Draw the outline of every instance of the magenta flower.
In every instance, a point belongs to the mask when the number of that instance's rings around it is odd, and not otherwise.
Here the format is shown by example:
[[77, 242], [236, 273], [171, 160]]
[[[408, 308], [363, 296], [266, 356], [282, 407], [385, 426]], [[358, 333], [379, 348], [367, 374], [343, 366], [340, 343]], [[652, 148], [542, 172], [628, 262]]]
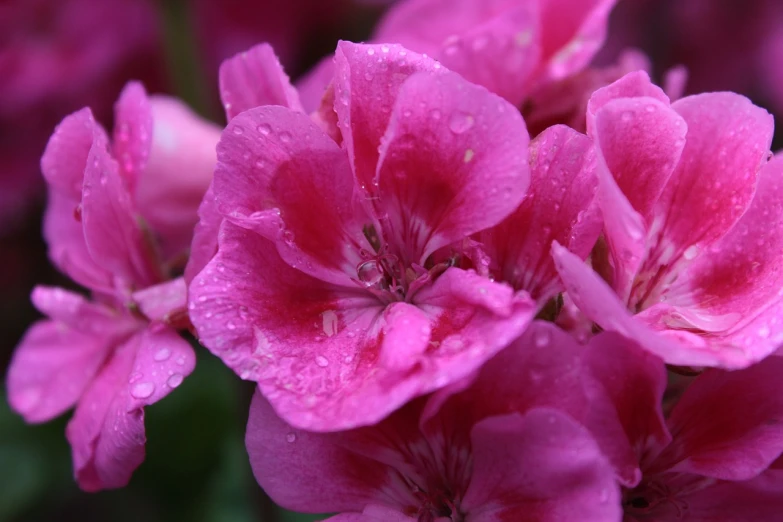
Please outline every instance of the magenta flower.
[[163, 61], [159, 54], [160, 37], [155, 2], [150, 0], [117, 0], [109, 3], [95, 0], [6, 0], [0, 6], [0, 75], [4, 80], [0, 84], [0, 153], [4, 166], [0, 171], [0, 233], [5, 233], [12, 221], [22, 221], [32, 205], [41, 198], [43, 186], [39, 168], [39, 160], [53, 127], [66, 114], [88, 104], [95, 109], [99, 117], [108, 117], [116, 93], [129, 77], [138, 77], [159, 87], [163, 76]]
[[563, 386], [554, 394], [551, 386], [561, 374], [566, 376], [566, 383], [577, 382], [572, 358], [549, 358], [549, 348], [576, 344], [551, 324], [535, 323], [522, 337], [485, 364], [475, 376], [409, 403], [376, 425], [338, 433], [315, 433], [298, 430], [281, 420], [264, 397], [257, 393], [251, 406], [246, 442], [255, 476], [267, 493], [280, 505], [300, 512], [342, 512], [329, 521], [439, 521], [572, 520], [604, 522], [621, 519], [620, 500], [612, 469], [586, 428], [558, 408], [558, 404], [583, 403], [578, 387]]
[[680, 520], [777, 521], [783, 505], [783, 476], [779, 464], [774, 463], [783, 450], [783, 383], [780, 379], [783, 368], [783, 358], [771, 357], [750, 368], [733, 372], [714, 369], [707, 370], [687, 387], [665, 419], [661, 408], [667, 377], [662, 361], [619, 336], [607, 337], [604, 345], [590, 344], [584, 355], [592, 373], [602, 385], [606, 394], [615, 404], [618, 417], [625, 430], [625, 438], [635, 450], [643, 476], [637, 485], [624, 489], [623, 504], [626, 522], [652, 520], [663, 522]]
[[217, 255], [190, 285], [190, 316], [202, 342], [245, 379], [254, 380], [279, 414], [293, 425], [316, 430], [335, 430], [375, 423], [411, 399], [467, 376], [521, 333], [532, 318], [535, 305], [527, 294], [487, 279], [470, 269], [482, 265], [470, 236], [501, 221], [518, 206], [528, 185], [527, 134], [520, 113], [504, 100], [444, 69], [436, 62], [398, 46], [340, 43], [336, 55], [334, 105], [342, 148], [318, 125], [302, 113], [278, 105], [251, 109], [233, 117], [221, 138], [213, 187], [214, 204], [224, 218]]
[[[616, 0], [492, 0], [480, 2], [473, 0], [406, 0], [394, 4], [381, 21], [371, 40], [378, 43], [397, 43], [417, 52], [427, 54], [472, 82], [485, 87], [518, 107], [531, 92], [545, 84], [559, 80], [585, 67], [603, 43], [608, 15]], [[302, 81], [301, 90], [305, 107], [309, 110], [316, 109], [332, 76], [332, 62], [327, 58]]]
[[588, 109], [588, 132], [593, 136], [599, 156], [599, 202], [604, 215], [605, 248], [595, 250], [591, 260], [596, 273], [559, 245], [554, 248], [555, 263], [572, 299], [587, 316], [603, 328], [623, 333], [673, 365], [746, 367], [774, 351], [783, 340], [780, 318], [783, 277], [780, 261], [783, 242], [783, 187], [780, 175], [782, 163], [778, 158], [768, 162], [773, 125], [771, 116], [741, 96], [730, 93], [715, 93], [686, 97], [670, 105], [666, 96], [641, 72], [631, 74], [594, 94]]
[[35, 323], [28, 331], [13, 356], [7, 379], [9, 402], [28, 422], [46, 421], [77, 405], [66, 432], [72, 447], [76, 479], [85, 491], [124, 486], [144, 456], [143, 407], [162, 399], [192, 371], [196, 360], [191, 346], [175, 331], [187, 324], [185, 313], [185, 285], [182, 278], [171, 279], [182, 267], [200, 198], [209, 181], [218, 131], [200, 120], [174, 100], [148, 98], [139, 84], [129, 84], [117, 104], [115, 138], [111, 145], [105, 132], [86, 108], [65, 118], [50, 140], [41, 165], [51, 191], [44, 230], [53, 264], [91, 291], [92, 300], [60, 288], [37, 287], [31, 296], [35, 305], [48, 318]]

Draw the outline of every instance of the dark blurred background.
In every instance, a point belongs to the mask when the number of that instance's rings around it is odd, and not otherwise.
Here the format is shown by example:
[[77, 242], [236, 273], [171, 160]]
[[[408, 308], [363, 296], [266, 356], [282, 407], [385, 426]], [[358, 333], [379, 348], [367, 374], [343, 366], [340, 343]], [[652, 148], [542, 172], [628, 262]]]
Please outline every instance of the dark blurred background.
[[[89, 104], [103, 124], [111, 126], [111, 108], [121, 88], [128, 79], [142, 79], [149, 92], [178, 95], [201, 114], [223, 125], [224, 121], [217, 94], [217, 67], [226, 58], [264, 40], [271, 43], [294, 80], [332, 51], [338, 38], [358, 41], [368, 38], [389, 0], [0, 0], [0, 318], [0, 366], [3, 376], [13, 350], [29, 324], [39, 317], [27, 299], [34, 284], [72, 286], [49, 265], [40, 232], [45, 197], [38, 162], [53, 127], [67, 114]], [[45, 425], [27, 426], [6, 404], [4, 387], [0, 399], [0, 521], [150, 521], [293, 522], [319, 519], [278, 510], [261, 491], [252, 477], [243, 444], [244, 426], [252, 385], [242, 382], [202, 348], [194, 374], [170, 397], [147, 409], [147, 458], [126, 489], [90, 494], [81, 492], [71, 477], [70, 450], [64, 437], [67, 416]], [[639, 48], [650, 57], [653, 77], [662, 81], [668, 68], [682, 64], [690, 70], [686, 92], [733, 90], [744, 94], [777, 115], [783, 114], [783, 2], [776, 0], [621, 0], [612, 15], [608, 42], [594, 64], [612, 64], [628, 46]], [[781, 133], [776, 134], [776, 148], [781, 145]]]

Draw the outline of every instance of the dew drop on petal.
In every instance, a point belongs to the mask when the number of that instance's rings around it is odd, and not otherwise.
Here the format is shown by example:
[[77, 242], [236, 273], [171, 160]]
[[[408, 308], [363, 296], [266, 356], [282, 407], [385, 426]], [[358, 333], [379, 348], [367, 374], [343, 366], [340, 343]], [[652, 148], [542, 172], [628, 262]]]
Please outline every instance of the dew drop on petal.
[[289, 432], [286, 436], [286, 438], [287, 442], [291, 443], [295, 442], [297, 437], [295, 433], [291, 432]]
[[175, 388], [179, 386], [182, 382], [184, 378], [181, 374], [177, 373], [174, 373], [169, 377], [167, 381], [167, 385], [171, 388]]
[[265, 123], [263, 123], [257, 126], [257, 130], [260, 134], [265, 135], [269, 135], [271, 132], [271, 126]]
[[549, 344], [550, 340], [550, 334], [545, 330], [539, 330], [534, 333], [533, 340], [536, 347], [541, 348], [545, 347]]
[[153, 355], [153, 359], [158, 362], [161, 362], [166, 360], [170, 357], [171, 353], [171, 351], [167, 348], [163, 348], [159, 350]]
[[133, 386], [130, 393], [134, 397], [138, 399], [145, 399], [150, 397], [153, 393], [155, 389], [155, 385], [150, 382], [141, 382]]
[[465, 112], [457, 111], [451, 117], [449, 123], [450, 130], [456, 134], [461, 134], [469, 130], [474, 124], [475, 120], [473, 116]]
[[316, 364], [320, 367], [324, 368], [328, 366], [330, 364], [329, 363], [328, 359], [323, 356], [319, 355], [315, 357], [315, 360]]

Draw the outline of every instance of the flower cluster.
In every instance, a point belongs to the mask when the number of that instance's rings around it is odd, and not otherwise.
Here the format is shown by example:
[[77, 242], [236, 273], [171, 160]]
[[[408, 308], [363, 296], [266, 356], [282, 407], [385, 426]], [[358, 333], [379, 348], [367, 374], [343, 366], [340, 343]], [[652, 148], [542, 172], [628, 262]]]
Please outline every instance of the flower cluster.
[[116, 106], [116, 126], [111, 140], [86, 109], [65, 118], [53, 135], [41, 163], [50, 192], [45, 231], [53, 263], [90, 292], [89, 298], [65, 290], [38, 287], [32, 300], [48, 318], [32, 326], [15, 354], [8, 376], [9, 401], [30, 422], [44, 421], [77, 405], [67, 430], [79, 485], [90, 490], [123, 486], [144, 456], [143, 408], [171, 393], [194, 368], [194, 353], [179, 333], [189, 331], [242, 379], [257, 383], [245, 439], [256, 479], [275, 502], [295, 511], [339, 513], [329, 521], [448, 521], [777, 520], [783, 504], [783, 361], [776, 353], [783, 340], [783, 160], [771, 155], [772, 116], [737, 93], [709, 93], [679, 98], [681, 88], [660, 89], [642, 69], [644, 60], [631, 54], [609, 69], [588, 67], [603, 40], [612, 0], [407, 0], [393, 6], [369, 44], [345, 42], [295, 88], [269, 45], [261, 44], [222, 63], [218, 79], [228, 122], [223, 130], [200, 120], [175, 100], [147, 96], [137, 83], [126, 86]]

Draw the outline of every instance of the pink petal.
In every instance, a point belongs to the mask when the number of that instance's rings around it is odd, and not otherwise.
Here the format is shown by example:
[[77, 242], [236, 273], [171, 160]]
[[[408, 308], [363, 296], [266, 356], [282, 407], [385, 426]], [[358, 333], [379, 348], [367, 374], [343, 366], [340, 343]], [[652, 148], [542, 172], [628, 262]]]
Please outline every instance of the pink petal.
[[83, 296], [61, 288], [37, 285], [31, 295], [31, 300], [36, 309], [51, 319], [69, 326], [81, 332], [98, 336], [120, 335], [129, 333], [137, 329], [140, 321], [129, 314], [122, 314], [105, 305], [89, 301]]
[[662, 234], [666, 242], [674, 245], [676, 254], [680, 254], [694, 244], [709, 244], [720, 238], [733, 226], [746, 210], [754, 194], [758, 171], [768, 154], [773, 130], [773, 122], [770, 114], [752, 104], [747, 98], [731, 93], [712, 93], [683, 98], [672, 105], [688, 125], [687, 141], [680, 161], [666, 188], [658, 214], [664, 221]]
[[180, 310], [184, 310], [187, 305], [187, 287], [184, 279], [181, 277], [163, 283], [145, 288], [132, 294], [133, 301], [139, 308], [146, 318], [152, 321], [159, 321], [166, 322], [171, 316], [171, 314]]
[[234, 222], [250, 228], [260, 214], [285, 222], [282, 234], [279, 226], [273, 227], [270, 239], [279, 239], [278, 246], [285, 258], [298, 265], [316, 266], [308, 270], [321, 278], [354, 286], [345, 273], [354, 273], [361, 260], [359, 253], [362, 248], [371, 249], [362, 231], [364, 225], [371, 222], [367, 216], [362, 223], [353, 202], [354, 183], [345, 153], [305, 115], [279, 106], [266, 106], [246, 111], [232, 120], [222, 135], [218, 148], [218, 165], [215, 173], [214, 192], [220, 211]]
[[755, 477], [770, 465], [783, 451], [783, 382], [780, 378], [783, 367], [783, 358], [771, 357], [751, 367], [740, 371], [708, 370], [697, 378], [687, 389], [667, 419], [674, 441], [656, 460], [651, 471], [668, 469], [728, 480], [745, 480]]
[[81, 398], [75, 412], [66, 429], [66, 437], [71, 445], [75, 476], [81, 488], [87, 491], [122, 487], [127, 485], [132, 473], [143, 461], [145, 440], [143, 420], [143, 411], [139, 409], [128, 411], [126, 407], [128, 396], [122, 392], [126, 390], [131, 369], [142, 335], [137, 334], [115, 349], [113, 355], [94, 380]]
[[363, 507], [379, 497], [379, 487], [387, 481], [387, 467], [382, 463], [354, 452], [340, 444], [338, 434], [323, 434], [300, 430], [292, 427], [280, 418], [260, 392], [256, 392], [251, 403], [245, 441], [252, 468], [257, 481], [268, 495], [279, 505], [288, 509], [304, 512], [318, 512], [361, 511]]
[[587, 430], [556, 409], [536, 408], [523, 415], [515, 414], [487, 418], [474, 426], [471, 435], [473, 459], [473, 472], [469, 487], [461, 504], [461, 508], [472, 515], [469, 519], [478, 522], [498, 522], [508, 520], [531, 520], [552, 522], [566, 520], [595, 521], [619, 520], [621, 516], [620, 497], [612, 469]]
[[523, 119], [513, 106], [482, 88], [468, 83], [452, 72], [435, 76], [422, 72], [411, 77], [401, 86], [388, 128], [382, 140], [377, 178], [380, 196], [377, 206], [380, 214], [389, 216], [387, 237], [396, 234], [395, 243], [404, 246], [414, 262], [422, 263], [435, 250], [498, 223], [518, 206], [529, 184], [529, 169], [526, 157], [528, 138]]
[[[542, 58], [540, 26], [538, 7], [535, 2], [522, 2], [485, 21], [475, 20], [460, 33], [454, 32], [441, 43], [434, 55], [445, 66], [471, 82], [482, 86], [516, 106], [520, 106], [530, 91], [533, 75], [538, 68]], [[446, 2], [440, 2], [444, 8], [453, 11], [460, 9], [467, 15], [476, 8], [456, 7]], [[425, 16], [422, 21], [429, 20]]]
[[695, 522], [712, 522], [718, 520], [722, 522], [777, 522], [783, 509], [783, 474], [779, 471], [769, 471], [755, 479], [739, 482], [722, 482], [682, 498], [683, 502], [687, 505], [688, 520]]
[[591, 141], [585, 136], [564, 126], [551, 127], [534, 139], [530, 146], [531, 186], [526, 197], [515, 212], [498, 225], [481, 233], [479, 237], [497, 266], [496, 278], [507, 282], [515, 288], [527, 291], [541, 305], [560, 291], [560, 285], [551, 256], [551, 241], [561, 242], [580, 257], [586, 258], [598, 237], [601, 229], [601, 219], [593, 202], [597, 183], [595, 176], [595, 160]]
[[81, 199], [82, 187], [86, 162], [96, 132], [99, 126], [95, 121], [89, 108], [84, 108], [64, 118], [55, 129], [47, 144], [41, 160], [41, 170], [49, 186], [66, 198], [75, 202], [74, 207]]
[[218, 246], [218, 234], [223, 219], [218, 210], [213, 188], [214, 184], [210, 183], [198, 210], [199, 219], [194, 229], [190, 253], [184, 272], [184, 279], [188, 286], [196, 276], [216, 254]]
[[614, 267], [611, 283], [622, 300], [628, 299], [646, 250], [645, 239], [652, 224], [652, 212], [682, 153], [687, 127], [677, 113], [653, 98], [637, 97], [610, 101], [596, 113], [593, 125], [593, 131], [598, 158], [599, 201], [604, 217], [605, 234]]
[[151, 133], [151, 147], [146, 169], [137, 176], [133, 196], [137, 211], [144, 219], [154, 235], [166, 261], [184, 254], [190, 245], [197, 218], [197, 210], [212, 179], [216, 158], [215, 148], [220, 136], [220, 130], [216, 125], [201, 118], [186, 105], [177, 99], [159, 96], [154, 96], [149, 100], [154, 126]]
[[365, 191], [372, 192], [379, 155], [378, 149], [389, 124], [390, 114], [401, 86], [410, 75], [420, 71], [436, 71], [439, 66], [434, 60], [410, 51], [398, 45], [363, 45], [342, 41], [338, 44], [335, 56], [335, 74], [334, 78], [335, 100], [334, 108], [338, 116], [339, 125], [357, 182]]
[[595, 117], [599, 110], [613, 100], [624, 98], [637, 98], [642, 97], [654, 99], [668, 106], [671, 102], [662, 89], [652, 83], [647, 72], [642, 70], [627, 73], [618, 80], [606, 86], [596, 90], [592, 95], [588, 103], [586, 119], [588, 134], [592, 135], [594, 126]]
[[[469, 374], [521, 332], [534, 314], [532, 303], [523, 296], [515, 297], [511, 289], [457, 269], [449, 269], [433, 285], [418, 292], [415, 303], [426, 314], [427, 322], [419, 309], [401, 304], [386, 307], [364, 290], [337, 287], [312, 278], [284, 263], [265, 238], [225, 222], [218, 254], [190, 286], [191, 318], [204, 345], [219, 356], [243, 378], [258, 381], [261, 390], [282, 417], [294, 425], [313, 430], [345, 429], [376, 422], [409, 400]], [[394, 349], [409, 355], [409, 361], [396, 355]]]
[[88, 250], [81, 221], [81, 207], [79, 202], [52, 190], [49, 194], [47, 206], [44, 216], [43, 235], [48, 245], [48, 257], [57, 268], [76, 282], [92, 290], [111, 291], [113, 283], [113, 277], [110, 272], [96, 263]]
[[107, 355], [111, 342], [109, 338], [79, 331], [57, 321], [39, 321], [31, 326], [16, 349], [9, 367], [7, 378], [8, 401], [12, 408], [24, 417], [27, 422], [42, 422], [52, 419], [72, 407], [78, 400], [95, 375]]
[[225, 60], [220, 66], [219, 77], [221, 96], [226, 112], [226, 116], [229, 121], [239, 113], [252, 108], [267, 105], [281, 105], [300, 112], [304, 112], [297, 92], [291, 84], [271, 46], [264, 42]]
[[333, 80], [335, 68], [334, 57], [328, 56], [322, 60], [296, 82], [296, 88], [305, 112], [311, 113], [320, 107], [329, 86]]
[[603, 44], [606, 34], [609, 14], [618, 0], [549, 0], [543, 2], [541, 15], [542, 53], [548, 65], [546, 78], [551, 79], [560, 79], [581, 69], [587, 65]]
[[[571, 298], [584, 314], [603, 328], [607, 330], [615, 331], [638, 343], [645, 349], [670, 364], [686, 366], [715, 366], [738, 367], [748, 365], [747, 357], [736, 349], [715, 350], [702, 338], [684, 331], [666, 331], [664, 326], [658, 320], [646, 321], [633, 317], [611, 288], [589, 267], [580, 259], [555, 242], [553, 246], [553, 256], [557, 270]], [[662, 333], [656, 333], [656, 329], [662, 329]]]
[[[625, 446], [632, 450], [629, 460], [621, 461], [626, 467], [622, 470], [625, 476], [629, 477], [639, 473], [638, 465], [643, 455], [651, 448], [658, 449], [667, 445], [671, 439], [663, 417], [661, 406], [667, 383], [667, 376], [664, 364], [658, 357], [644, 351], [634, 343], [614, 333], [606, 332], [594, 337], [584, 351], [584, 359], [591, 375], [596, 378], [612, 403], [623, 428], [627, 442], [615, 443], [613, 449]], [[636, 480], [627, 486], [634, 486], [642, 476], [638, 475]]]
[[105, 141], [96, 138], [90, 151], [86, 166], [82, 202], [82, 221], [87, 248], [92, 258], [98, 265], [130, 283], [134, 283], [139, 286], [147, 286], [157, 280], [156, 268], [152, 265], [148, 254], [149, 248], [137, 223], [130, 195], [120, 175], [118, 166], [107, 150]]
[[157, 402], [177, 388], [194, 369], [196, 361], [195, 352], [188, 342], [184, 339], [173, 329], [164, 327], [155, 328], [151, 327], [145, 330], [141, 337], [129, 380], [129, 389], [130, 399], [126, 407], [129, 412]]
[[138, 177], [145, 167], [150, 153], [151, 143], [150, 138], [153, 132], [153, 118], [151, 106], [145, 90], [142, 84], [138, 82], [129, 82], [124, 88], [115, 106], [115, 126], [113, 136], [112, 154], [119, 161], [121, 173], [129, 187], [134, 187]]
[[695, 308], [708, 320], [712, 317], [718, 320], [724, 318], [736, 324], [734, 330], [755, 319], [757, 311], [780, 299], [779, 291], [783, 285], [783, 269], [780, 264], [780, 254], [783, 248], [783, 156], [774, 159], [763, 168], [760, 174], [756, 193], [747, 211], [729, 233], [711, 248], [695, 259], [693, 263], [678, 279], [669, 293], [681, 296], [677, 301]]

